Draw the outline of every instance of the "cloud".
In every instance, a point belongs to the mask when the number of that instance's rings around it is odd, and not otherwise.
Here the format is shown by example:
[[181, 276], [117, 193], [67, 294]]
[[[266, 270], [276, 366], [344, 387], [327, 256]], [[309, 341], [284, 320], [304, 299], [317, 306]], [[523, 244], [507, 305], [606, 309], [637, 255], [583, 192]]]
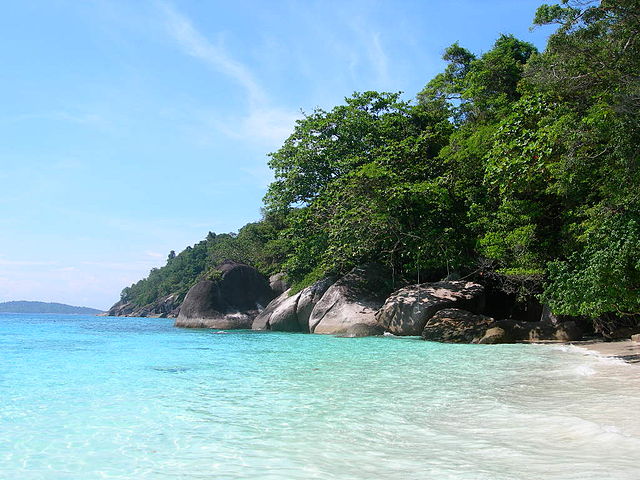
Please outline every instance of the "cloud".
[[60, 122], [67, 122], [83, 126], [104, 127], [107, 123], [106, 119], [101, 114], [86, 112], [74, 112], [60, 110], [56, 111], [33, 113], [25, 113], [16, 115], [12, 117], [4, 117], [3, 120], [10, 122], [21, 122], [25, 121], [40, 120]]
[[[199, 116], [203, 118], [203, 128], [208, 129], [211, 125], [228, 137], [265, 143], [271, 147], [279, 145], [291, 134], [296, 119], [300, 118], [301, 114], [287, 109], [271, 106], [267, 95], [249, 68], [232, 57], [221, 45], [212, 43], [193, 24], [189, 18], [179, 12], [167, 2], [159, 2], [159, 7], [163, 14], [168, 33], [178, 44], [186, 54], [198, 59], [210, 67], [235, 81], [245, 92], [248, 103], [248, 111], [241, 118], [223, 118], [219, 115], [203, 112]], [[204, 145], [208, 142], [207, 135], [196, 135]]]
[[181, 14], [166, 2], [160, 2], [160, 7], [164, 14], [167, 28], [170, 34], [174, 38], [187, 54], [203, 61], [209, 66], [235, 80], [244, 88], [252, 104], [259, 104], [264, 102], [266, 97], [262, 89], [257, 83], [248, 68], [228, 55], [226, 51], [220, 46], [213, 44], [193, 26], [192, 22], [185, 16]]
[[100, 267], [101, 269], [108, 270], [127, 272], [132, 271], [138, 271], [152, 268], [158, 266], [153, 262], [149, 262], [139, 261], [127, 263], [128, 262], [89, 261], [84, 261], [80, 264], [87, 266], [96, 267]]
[[265, 143], [271, 147], [275, 147], [281, 145], [288, 136], [292, 133], [296, 120], [302, 118], [302, 114], [282, 109], [272, 108], [254, 108], [245, 116], [233, 121], [226, 119], [218, 118], [214, 113], [204, 114], [205, 117], [210, 117], [204, 123], [214, 126], [226, 136], [237, 139], [245, 139], [249, 138], [255, 141]]
[[370, 33], [370, 42], [367, 43], [368, 46], [367, 51], [369, 59], [372, 64], [380, 83], [384, 85], [388, 84], [390, 79], [388, 66], [389, 62], [388, 58], [383, 48], [379, 33], [373, 32], [375, 33]]
[[[366, 58], [368, 65], [374, 74], [375, 78], [375, 83], [381, 87], [385, 87], [390, 84], [391, 77], [389, 71], [389, 58], [386, 53], [382, 42], [380, 32], [374, 31], [364, 18], [358, 16], [352, 18], [347, 21], [348, 26], [355, 35], [357, 44], [360, 45], [360, 50]], [[358, 54], [354, 51], [352, 55], [357, 58]], [[352, 68], [359, 62], [353, 61]]]
[[62, 267], [54, 270], [54, 271], [59, 272], [74, 272], [78, 270], [76, 267], [70, 266], [68, 267]]
[[0, 258], [0, 266], [49, 266], [56, 265], [58, 262], [48, 261], [31, 261], [13, 260], [9, 260]]
[[249, 116], [244, 119], [243, 126], [246, 134], [251, 134], [265, 140], [279, 144], [283, 142], [292, 132], [296, 120], [302, 117], [301, 113], [295, 113], [288, 111], [276, 109], [256, 109], [251, 112]]

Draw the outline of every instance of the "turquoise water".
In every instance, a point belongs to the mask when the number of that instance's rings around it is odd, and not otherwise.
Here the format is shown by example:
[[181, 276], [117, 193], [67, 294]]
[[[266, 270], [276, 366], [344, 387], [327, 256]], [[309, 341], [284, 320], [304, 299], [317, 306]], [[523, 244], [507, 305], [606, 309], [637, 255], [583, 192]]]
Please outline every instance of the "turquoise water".
[[572, 348], [518, 345], [493, 346], [445, 345], [392, 337], [350, 339], [298, 334], [185, 330], [172, 328], [172, 320], [50, 315], [33, 316], [0, 314], [0, 478], [7, 479], [442, 479], [498, 480], [503, 479], [638, 479], [640, 450], [640, 368], [601, 358]]

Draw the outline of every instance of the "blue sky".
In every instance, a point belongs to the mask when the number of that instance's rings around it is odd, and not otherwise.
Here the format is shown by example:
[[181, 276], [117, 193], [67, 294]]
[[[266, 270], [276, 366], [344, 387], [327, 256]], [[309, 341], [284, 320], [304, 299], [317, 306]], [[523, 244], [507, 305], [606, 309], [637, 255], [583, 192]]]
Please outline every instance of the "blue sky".
[[150, 268], [163, 265], [170, 249], [179, 250], [204, 238], [207, 232], [237, 231], [243, 224], [259, 219], [261, 199], [271, 178], [266, 154], [279, 148], [302, 111], [332, 107], [356, 90], [403, 91], [409, 100], [444, 66], [440, 58], [445, 47], [456, 41], [477, 53], [487, 51], [500, 33], [512, 33], [543, 48], [548, 30], [528, 31], [536, 8], [542, 1], [523, 0], [217, 1], [22, 0], [3, 4], [0, 86], [0, 301], [25, 299], [61, 302], [106, 308], [118, 299], [120, 289], [145, 276]]

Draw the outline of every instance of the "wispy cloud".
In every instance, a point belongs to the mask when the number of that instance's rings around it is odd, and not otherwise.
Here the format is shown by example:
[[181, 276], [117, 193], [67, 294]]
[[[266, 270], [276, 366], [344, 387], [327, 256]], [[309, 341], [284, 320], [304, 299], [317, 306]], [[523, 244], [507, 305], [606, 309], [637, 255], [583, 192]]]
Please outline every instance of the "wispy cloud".
[[389, 60], [384, 50], [380, 37], [380, 33], [374, 32], [369, 34], [370, 40], [367, 45], [368, 45], [367, 53], [370, 61], [377, 75], [379, 82], [384, 85], [388, 85], [390, 80], [389, 69]]
[[382, 88], [390, 85], [389, 58], [385, 51], [380, 32], [375, 30], [370, 23], [360, 16], [356, 16], [346, 20], [350, 29], [356, 37], [356, 42], [359, 48], [352, 54], [357, 57], [361, 55], [366, 58], [365, 63], [371, 70], [374, 75], [375, 84]]
[[272, 146], [280, 144], [291, 133], [296, 119], [300, 118], [300, 114], [287, 109], [270, 105], [268, 96], [249, 68], [229, 54], [219, 42], [214, 43], [196, 28], [191, 20], [167, 2], [161, 1], [158, 5], [163, 15], [167, 31], [173, 40], [180, 46], [184, 53], [203, 62], [214, 70], [227, 76], [243, 89], [248, 102], [248, 111], [239, 119], [220, 118], [220, 115], [201, 114], [206, 120], [205, 128], [213, 125], [217, 130], [230, 137], [265, 142]]
[[47, 121], [66, 122], [84, 126], [104, 127], [107, 123], [106, 119], [100, 114], [88, 112], [75, 112], [60, 110], [56, 111], [29, 113], [24, 113], [9, 117], [4, 117], [3, 120], [10, 122], [25, 122], [42, 120]]
[[11, 260], [0, 258], [0, 266], [50, 266], [58, 264], [57, 262], [49, 261], [33, 261], [15, 260]]
[[165, 17], [167, 28], [172, 37], [176, 40], [186, 53], [205, 62], [209, 66], [238, 82], [246, 91], [251, 102], [257, 104], [264, 103], [266, 96], [247, 67], [229, 56], [227, 52], [219, 45], [213, 44], [201, 33], [195, 28], [190, 19], [180, 13], [172, 6], [165, 2], [159, 2], [160, 7]]
[[85, 266], [96, 267], [100, 267], [101, 269], [119, 271], [138, 271], [141, 269], [148, 269], [158, 265], [155, 264], [158, 262], [146, 261], [139, 261], [127, 263], [128, 262], [90, 261], [84, 261], [80, 263]]
[[231, 121], [222, 118], [210, 112], [205, 112], [203, 116], [208, 117], [206, 123], [213, 126], [227, 136], [238, 139], [245, 139], [249, 138], [262, 141], [272, 147], [282, 144], [286, 138], [290, 135], [293, 130], [296, 120], [302, 117], [302, 113], [276, 108], [253, 108], [244, 117]]

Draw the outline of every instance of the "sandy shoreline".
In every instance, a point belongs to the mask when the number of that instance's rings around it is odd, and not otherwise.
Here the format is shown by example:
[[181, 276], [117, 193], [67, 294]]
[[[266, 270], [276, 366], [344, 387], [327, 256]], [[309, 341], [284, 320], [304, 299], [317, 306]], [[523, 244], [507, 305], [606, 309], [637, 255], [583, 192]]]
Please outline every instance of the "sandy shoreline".
[[629, 363], [634, 363], [640, 365], [640, 342], [636, 342], [631, 340], [616, 341], [612, 342], [607, 342], [596, 340], [590, 340], [586, 341], [570, 342], [570, 344], [590, 350], [604, 356], [619, 358]]

